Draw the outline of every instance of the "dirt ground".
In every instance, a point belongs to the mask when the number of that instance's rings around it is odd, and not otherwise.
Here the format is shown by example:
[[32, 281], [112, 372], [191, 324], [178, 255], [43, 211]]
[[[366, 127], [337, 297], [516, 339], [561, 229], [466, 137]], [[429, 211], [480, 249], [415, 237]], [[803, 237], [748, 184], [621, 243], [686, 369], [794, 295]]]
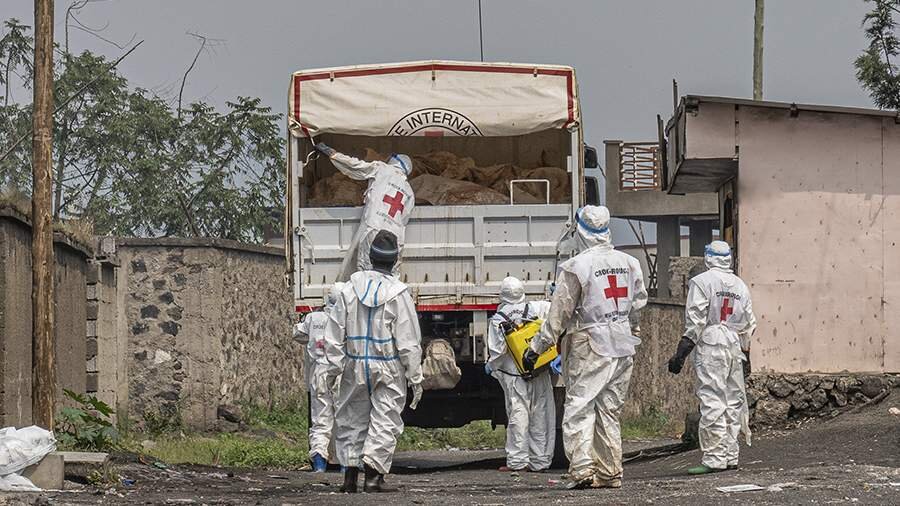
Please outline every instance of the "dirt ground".
[[[900, 504], [900, 418], [887, 413], [890, 407], [900, 407], [900, 392], [895, 392], [881, 403], [827, 420], [810, 421], [791, 431], [771, 432], [757, 435], [752, 447], [742, 449], [740, 470], [699, 477], [688, 477], [683, 472], [700, 460], [697, 450], [657, 458], [645, 457], [626, 463], [624, 486], [619, 490], [566, 491], [560, 472], [512, 474], [495, 471], [503, 456], [497, 452], [437, 452], [397, 455], [396, 473], [387, 477], [388, 484], [400, 488], [398, 493], [378, 495], [377, 500], [400, 504], [500, 505], [517, 504], [746, 504]], [[316, 504], [372, 504], [374, 497], [368, 494], [347, 495], [338, 493], [340, 473], [273, 472], [176, 466], [162, 470], [133, 460], [116, 464], [117, 473], [135, 483], [106, 489], [87, 487], [74, 491], [0, 496], [0, 504]], [[743, 484], [758, 485], [765, 490], [728, 493], [717, 491], [717, 487]], [[634, 450], [635, 444], [628, 444], [625, 451]]]

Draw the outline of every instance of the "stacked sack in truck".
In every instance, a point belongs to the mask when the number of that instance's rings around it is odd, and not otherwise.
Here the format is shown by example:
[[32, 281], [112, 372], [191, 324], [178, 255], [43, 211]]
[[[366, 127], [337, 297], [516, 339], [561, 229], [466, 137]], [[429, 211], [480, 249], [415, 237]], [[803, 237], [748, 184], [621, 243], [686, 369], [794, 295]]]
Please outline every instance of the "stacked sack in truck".
[[[446, 151], [435, 151], [411, 156], [414, 162], [409, 182], [415, 193], [417, 205], [482, 205], [510, 203], [509, 182], [515, 179], [539, 179], [549, 181], [550, 203], [566, 203], [570, 197], [570, 184], [568, 172], [557, 167], [539, 167], [527, 169], [510, 164], [500, 164], [478, 168], [471, 157], [461, 157]], [[356, 206], [362, 205], [366, 182], [353, 180], [337, 172], [332, 176], [320, 180], [314, 184], [309, 194], [308, 205], [314, 207]], [[514, 187], [513, 201], [517, 204], [538, 204], [546, 202], [548, 188], [543, 182], [518, 183]], [[386, 156], [367, 148], [365, 160], [385, 159]]]

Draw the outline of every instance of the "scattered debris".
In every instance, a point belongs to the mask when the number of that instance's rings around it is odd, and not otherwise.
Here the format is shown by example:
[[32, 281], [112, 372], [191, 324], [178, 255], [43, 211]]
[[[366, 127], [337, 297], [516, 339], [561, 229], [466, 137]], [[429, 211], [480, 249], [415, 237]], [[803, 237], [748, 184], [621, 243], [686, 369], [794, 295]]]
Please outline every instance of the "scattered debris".
[[715, 488], [717, 491], [726, 493], [741, 492], [754, 491], [758, 491], [765, 490], [765, 488], [754, 484], [739, 484], [741, 485], [736, 485], [720, 487]]
[[766, 487], [766, 491], [771, 492], [782, 492], [784, 488], [795, 486], [797, 482], [787, 482], [785, 483], [777, 483]]

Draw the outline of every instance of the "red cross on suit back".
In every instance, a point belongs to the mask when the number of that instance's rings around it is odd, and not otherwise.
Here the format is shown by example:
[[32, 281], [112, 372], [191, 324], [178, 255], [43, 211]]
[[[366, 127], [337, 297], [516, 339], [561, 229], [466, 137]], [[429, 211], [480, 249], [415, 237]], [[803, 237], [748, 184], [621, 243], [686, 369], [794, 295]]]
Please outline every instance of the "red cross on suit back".
[[723, 301], [722, 307], [720, 313], [720, 322], [725, 322], [728, 318], [734, 312], [733, 305], [728, 305], [732, 301], [726, 296]]
[[383, 202], [389, 205], [388, 213], [392, 219], [397, 213], [401, 213], [404, 211], [405, 207], [403, 203], [404, 194], [398, 190], [395, 196], [391, 197], [386, 194], [383, 198]]
[[607, 275], [609, 287], [604, 290], [605, 297], [608, 299], [613, 299], [616, 306], [617, 312], [619, 307], [618, 302], [619, 298], [628, 298], [628, 286], [619, 287], [617, 284], [617, 275]]

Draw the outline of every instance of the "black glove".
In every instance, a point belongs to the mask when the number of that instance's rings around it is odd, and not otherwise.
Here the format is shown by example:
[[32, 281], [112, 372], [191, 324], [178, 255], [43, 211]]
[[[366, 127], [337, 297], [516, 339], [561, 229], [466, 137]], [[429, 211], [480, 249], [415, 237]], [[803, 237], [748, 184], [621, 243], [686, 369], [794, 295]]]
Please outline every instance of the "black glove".
[[751, 366], [749, 350], [744, 352], [744, 360], [742, 365], [743, 371], [743, 375], [745, 380], [749, 377], [752, 371]]
[[525, 351], [522, 358], [522, 363], [523, 367], [526, 372], [532, 372], [539, 357], [540, 356], [529, 347]]
[[678, 345], [676, 352], [668, 362], [668, 371], [673, 374], [679, 374], [683, 367], [686, 357], [690, 354], [696, 344], [687, 337], [682, 337]]
[[330, 147], [323, 142], [318, 142], [314, 147], [316, 151], [330, 157], [336, 153], [336, 150]]

